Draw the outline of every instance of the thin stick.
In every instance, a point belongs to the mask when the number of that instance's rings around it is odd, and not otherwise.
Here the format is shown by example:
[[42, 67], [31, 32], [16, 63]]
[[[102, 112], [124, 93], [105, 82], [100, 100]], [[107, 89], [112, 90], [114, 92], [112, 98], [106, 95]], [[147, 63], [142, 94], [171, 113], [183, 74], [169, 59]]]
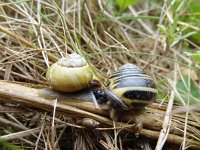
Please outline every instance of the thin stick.
[[[159, 138], [158, 139], [157, 144], [155, 149], [157, 150], [161, 150], [163, 147], [165, 143], [170, 130], [170, 127], [172, 122], [171, 118], [172, 120], [172, 111], [174, 100], [174, 98], [175, 94], [173, 90], [171, 92], [170, 98], [168, 104], [168, 105], [165, 116], [163, 124], [163, 128], [160, 132]], [[176, 62], [174, 65], [175, 72], [174, 70], [174, 76], [173, 81], [174, 79], [173, 86], [177, 85], [176, 84], [176, 80], [177, 72]], [[175, 56], [176, 58], [176, 55]]]
[[55, 139], [56, 135], [55, 131], [56, 133], [55, 128], [55, 119], [56, 109], [57, 103], [57, 99], [56, 99], [52, 101], [53, 105], [52, 103], [53, 107], [53, 116], [52, 120], [51, 133], [51, 142], [52, 146], [56, 146], [54, 145], [55, 143]]
[[0, 117], [0, 124], [3, 124], [7, 126], [10, 126], [18, 130], [25, 130], [29, 129], [25, 127], [25, 126], [17, 124], [18, 123], [14, 123], [10, 121], [9, 121], [6, 119]]
[[[33, 128], [35, 129], [31, 129], [24, 131], [22, 131], [14, 133], [8, 134], [9, 135], [0, 136], [0, 140], [12, 140], [20, 138], [29, 136], [33, 134], [36, 134], [40, 132], [40, 128]], [[61, 128], [62, 128], [66, 125], [62, 124], [64, 125], [59, 125], [54, 128], [58, 128], [56, 129]], [[49, 128], [48, 127], [43, 130], [48, 130]]]
[[[0, 100], [1, 98], [9, 100], [9, 102], [20, 103], [39, 108], [46, 109], [50, 111], [52, 111], [53, 110], [52, 101], [51, 99], [47, 99], [40, 96], [38, 93], [40, 90], [27, 87], [14, 83], [10, 83], [2, 81], [0, 81]], [[98, 121], [102, 124], [105, 125], [109, 126], [113, 126], [113, 124], [111, 120], [103, 116], [98, 115], [102, 114], [106, 116], [106, 111], [99, 109], [95, 109], [91, 99], [91, 102], [74, 102], [69, 99], [69, 102], [67, 99], [63, 100], [58, 100], [56, 108], [57, 111], [84, 118], [84, 117], [88, 117]], [[141, 129], [140, 134], [155, 139], [157, 139], [159, 135], [159, 132], [146, 129]], [[169, 134], [166, 141], [177, 144], [181, 144], [183, 140], [183, 137], [177, 135], [171, 134]], [[129, 132], [133, 133], [136, 131], [132, 128], [134, 127], [124, 128], [127, 124], [128, 123], [124, 123], [116, 122], [116, 127], [120, 127]], [[148, 121], [152, 122], [150, 124], [152, 125], [153, 122], [157, 123], [158, 121], [153, 117], [158, 117], [163, 115], [147, 115], [145, 119], [147, 120], [144, 124]], [[196, 142], [193, 140], [186, 139], [189, 141], [193, 143], [193, 145], [194, 145], [198, 146], [198, 142]], [[151, 128], [151, 126], [147, 126], [149, 127], [147, 128]], [[161, 124], [156, 124], [159, 125]]]
[[33, 45], [28, 41], [22, 37], [18, 35], [13, 32], [12, 32], [6, 28], [0, 25], [0, 31], [6, 33], [7, 34], [14, 39], [16, 39], [23, 44], [29, 47], [33, 47]]

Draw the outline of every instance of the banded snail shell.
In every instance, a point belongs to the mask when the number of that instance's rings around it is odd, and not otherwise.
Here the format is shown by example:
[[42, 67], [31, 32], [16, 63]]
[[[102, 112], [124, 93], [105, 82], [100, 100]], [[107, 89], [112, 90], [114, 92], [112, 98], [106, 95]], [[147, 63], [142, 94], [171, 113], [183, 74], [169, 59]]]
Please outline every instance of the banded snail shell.
[[[112, 97], [114, 98], [113, 100], [126, 109], [132, 108], [143, 107], [151, 103], [155, 100], [157, 94], [157, 90], [155, 84], [153, 80], [150, 76], [145, 74], [143, 70], [136, 66], [128, 63], [124, 65], [115, 72], [109, 77], [110, 84], [109, 85], [109, 90], [110, 90], [109, 94], [113, 93]], [[117, 97], [117, 98], [114, 97], [118, 96]]]

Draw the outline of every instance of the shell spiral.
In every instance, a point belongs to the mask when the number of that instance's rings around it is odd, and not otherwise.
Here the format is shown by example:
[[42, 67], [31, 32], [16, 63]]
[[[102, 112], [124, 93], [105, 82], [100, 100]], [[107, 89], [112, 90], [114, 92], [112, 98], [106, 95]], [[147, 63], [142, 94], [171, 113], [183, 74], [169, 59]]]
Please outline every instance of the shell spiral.
[[122, 100], [122, 102], [130, 108], [143, 107], [151, 103], [155, 100], [157, 94], [157, 90], [154, 82], [152, 78], [144, 73], [145, 72], [138, 67], [132, 64], [125, 64], [110, 76], [109, 81], [110, 81], [109, 88], [110, 90]]
[[46, 74], [46, 78], [48, 83], [54, 90], [62, 92], [73, 92], [78, 91], [85, 88], [89, 86], [90, 82], [91, 82], [93, 77], [93, 73], [86, 61], [83, 57], [78, 54], [74, 53], [73, 54], [69, 54], [68, 57], [61, 58], [60, 60], [49, 67]]

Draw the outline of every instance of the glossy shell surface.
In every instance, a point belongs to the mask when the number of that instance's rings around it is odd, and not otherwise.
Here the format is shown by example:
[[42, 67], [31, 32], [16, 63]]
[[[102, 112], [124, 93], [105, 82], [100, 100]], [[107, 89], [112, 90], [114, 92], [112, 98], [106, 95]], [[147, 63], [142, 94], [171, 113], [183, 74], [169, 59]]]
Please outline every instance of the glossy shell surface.
[[[109, 90], [113, 92], [116, 96], [118, 96], [121, 100], [128, 108], [143, 107], [151, 103], [155, 100], [157, 94], [157, 90], [154, 82], [152, 78], [144, 73], [144, 71], [132, 64], [126, 64], [120, 68], [116, 72], [111, 75], [109, 79], [110, 83], [109, 86]], [[119, 100], [115, 100], [120, 104], [121, 102], [119, 103]]]
[[60, 60], [49, 67], [46, 74], [46, 78], [48, 83], [54, 90], [62, 92], [73, 92], [78, 91], [87, 87], [88, 87], [92, 80], [93, 76], [92, 70], [90, 68], [85, 59], [81, 56], [75, 53], [71, 54], [69, 54], [68, 57], [62, 58]]

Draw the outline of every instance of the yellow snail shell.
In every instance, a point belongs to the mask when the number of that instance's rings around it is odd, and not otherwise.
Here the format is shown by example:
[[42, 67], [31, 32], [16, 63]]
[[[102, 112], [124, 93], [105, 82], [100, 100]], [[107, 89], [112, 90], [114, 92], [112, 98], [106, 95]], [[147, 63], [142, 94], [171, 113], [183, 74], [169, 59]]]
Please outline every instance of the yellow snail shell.
[[83, 57], [78, 54], [74, 53], [73, 54], [69, 54], [67, 57], [63, 58], [60, 59], [60, 60], [49, 67], [46, 74], [46, 78], [48, 83], [55, 91], [66, 92], [73, 92], [81, 90], [89, 86], [93, 78], [93, 73], [86, 61]]

